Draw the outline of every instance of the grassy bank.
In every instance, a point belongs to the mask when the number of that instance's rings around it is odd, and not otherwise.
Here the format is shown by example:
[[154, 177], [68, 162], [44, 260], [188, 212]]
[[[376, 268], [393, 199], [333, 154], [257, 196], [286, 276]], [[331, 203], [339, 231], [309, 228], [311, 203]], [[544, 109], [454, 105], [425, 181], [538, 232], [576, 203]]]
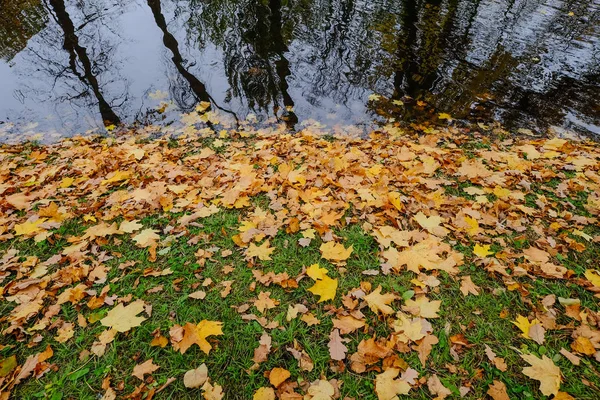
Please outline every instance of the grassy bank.
[[[15, 398], [141, 398], [310, 399], [359, 398], [372, 399], [458, 397], [596, 399], [600, 394], [598, 310], [600, 243], [600, 149], [596, 144], [554, 139], [500, 139], [446, 128], [426, 135], [374, 133], [367, 139], [335, 138], [308, 131], [295, 136], [266, 132], [223, 130], [218, 133], [189, 129], [182, 136], [149, 140], [142, 134], [113, 138], [77, 138], [46, 146], [31, 144], [1, 148], [0, 303], [0, 391]], [[207, 370], [186, 374], [204, 364]]]

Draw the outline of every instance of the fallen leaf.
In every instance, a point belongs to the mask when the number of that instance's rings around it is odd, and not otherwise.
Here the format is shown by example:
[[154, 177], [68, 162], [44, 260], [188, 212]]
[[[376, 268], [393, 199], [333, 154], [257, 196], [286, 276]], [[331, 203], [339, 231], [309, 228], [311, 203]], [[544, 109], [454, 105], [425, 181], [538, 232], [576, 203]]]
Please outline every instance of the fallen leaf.
[[206, 339], [207, 337], [217, 335], [222, 335], [222, 322], [203, 320], [196, 325], [188, 322], [183, 326], [183, 336], [180, 342], [176, 342], [176, 348], [183, 354], [194, 344], [198, 345], [205, 354], [209, 354], [212, 347]]
[[556, 366], [551, 359], [544, 355], [543, 355], [541, 359], [533, 355], [522, 354], [521, 357], [532, 366], [523, 368], [523, 373], [530, 378], [540, 381], [540, 390], [542, 394], [546, 396], [555, 395], [558, 393], [562, 379], [559, 367]]
[[258, 296], [257, 300], [254, 302], [254, 306], [256, 307], [259, 312], [264, 313], [266, 310], [274, 308], [279, 304], [279, 301], [275, 299], [271, 299], [270, 296], [271, 292], [263, 292], [261, 291]]
[[208, 370], [206, 364], [202, 363], [198, 368], [190, 370], [185, 373], [183, 378], [184, 386], [187, 388], [198, 388], [202, 386], [208, 378]]
[[504, 383], [500, 381], [494, 379], [493, 384], [489, 385], [487, 393], [493, 400], [510, 400], [510, 397], [508, 396], [506, 387]]
[[466, 296], [470, 294], [478, 296], [479, 294], [480, 287], [479, 287], [473, 283], [470, 276], [464, 276], [461, 278], [461, 282], [460, 291], [462, 292], [463, 296]]
[[404, 395], [409, 393], [411, 386], [405, 381], [400, 378], [397, 378], [400, 373], [400, 370], [396, 368], [388, 368], [386, 371], [376, 376], [375, 381], [375, 390], [379, 400], [398, 400], [398, 395]]
[[270, 254], [271, 255], [275, 249], [274, 247], [269, 247], [270, 243], [268, 240], [259, 246], [257, 246], [253, 243], [251, 243], [246, 252], [246, 256], [250, 258], [254, 257], [258, 257], [260, 260], [265, 261], [271, 260]]
[[144, 379], [144, 375], [148, 374], [152, 374], [155, 371], [161, 367], [158, 366], [153, 364], [153, 359], [150, 359], [141, 364], [136, 365], [133, 369], [132, 376], [136, 377], [141, 380], [143, 381]]
[[364, 299], [367, 303], [370, 309], [375, 313], [381, 312], [381, 313], [386, 315], [393, 314], [394, 310], [388, 305], [398, 298], [393, 293], [389, 293], [382, 295], [381, 292], [383, 287], [379, 286], [374, 291], [364, 297]]
[[329, 351], [331, 359], [336, 360], [342, 360], [346, 358], [346, 354], [348, 350], [346, 346], [343, 344], [343, 340], [340, 335], [338, 329], [333, 329], [329, 336], [330, 340], [328, 344]]
[[253, 400], [275, 400], [276, 398], [274, 389], [269, 387], [261, 387], [255, 392], [253, 396]]
[[560, 350], [560, 354], [562, 355], [569, 360], [572, 364], [577, 366], [580, 364], [581, 358], [572, 353], [567, 350], [563, 348]]
[[142, 322], [147, 318], [136, 315], [144, 311], [145, 303], [141, 300], [137, 300], [126, 306], [121, 303], [108, 312], [106, 316], [100, 321], [102, 325], [114, 329], [118, 332], [126, 332], [135, 327], [140, 326]]
[[328, 276], [324, 276], [322, 279], [317, 280], [313, 286], [307, 289], [312, 293], [316, 295], [320, 296], [319, 303], [329, 300], [333, 300], [335, 297], [338, 284], [338, 280], [329, 278]]
[[583, 336], [579, 336], [576, 340], [571, 343], [571, 347], [575, 352], [586, 355], [592, 355], [597, 352], [589, 338]]
[[341, 244], [331, 241], [324, 243], [320, 246], [320, 250], [323, 258], [333, 261], [344, 261], [349, 258], [354, 248], [351, 246], [347, 249]]
[[208, 381], [207, 380], [202, 387], [203, 392], [203, 396], [205, 400], [219, 400], [223, 399], [224, 396], [222, 387], [218, 384], [213, 385]]
[[434, 400], [443, 400], [448, 396], [452, 394], [452, 392], [442, 384], [436, 373], [428, 378], [427, 382], [427, 386], [429, 390], [432, 395], [437, 395]]
[[488, 244], [484, 245], [476, 244], [474, 248], [473, 253], [477, 256], [481, 258], [484, 258], [494, 253], [490, 250], [491, 245]]
[[341, 316], [336, 319], [332, 319], [333, 324], [334, 328], [338, 328], [341, 334], [346, 334], [351, 333], [365, 326], [365, 321], [357, 319], [351, 316]]
[[281, 368], [273, 368], [270, 372], [269, 376], [269, 380], [272, 385], [276, 388], [280, 386], [284, 381], [288, 379], [291, 375], [289, 371], [285, 369]]

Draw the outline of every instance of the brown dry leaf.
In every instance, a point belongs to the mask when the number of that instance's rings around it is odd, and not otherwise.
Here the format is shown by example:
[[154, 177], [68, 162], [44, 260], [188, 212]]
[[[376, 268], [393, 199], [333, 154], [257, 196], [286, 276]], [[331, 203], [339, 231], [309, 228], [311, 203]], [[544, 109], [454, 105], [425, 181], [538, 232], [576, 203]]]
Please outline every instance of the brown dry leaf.
[[490, 347], [486, 344], [485, 347], [485, 352], [488, 358], [494, 365], [497, 369], [503, 372], [507, 371], [507, 366], [504, 359], [496, 356], [496, 355]]
[[434, 345], [440, 342], [437, 337], [433, 335], [427, 335], [422, 339], [418, 342], [417, 346], [414, 346], [418, 352], [418, 356], [421, 363], [424, 368], [426, 365], [426, 361], [433, 348], [433, 344]]
[[338, 329], [333, 329], [329, 336], [330, 340], [328, 344], [329, 351], [331, 359], [336, 360], [341, 360], [345, 359], [347, 351], [348, 351], [347, 347], [343, 344], [344, 340], [341, 337]]
[[510, 397], [508, 396], [506, 387], [504, 383], [500, 381], [494, 379], [493, 384], [489, 385], [487, 393], [493, 400], [510, 400]]
[[279, 301], [275, 299], [271, 299], [270, 296], [271, 292], [263, 292], [261, 291], [258, 296], [258, 299], [254, 302], [254, 306], [256, 307], [259, 312], [264, 313], [266, 310], [274, 308], [279, 305]]
[[537, 343], [541, 345], [544, 343], [546, 330], [545, 329], [541, 324], [532, 324], [529, 329], [528, 336]]
[[322, 379], [311, 383], [304, 398], [306, 400], [333, 400], [335, 393], [335, 387], [331, 383], [326, 380]]
[[206, 296], [206, 292], [201, 290], [194, 292], [189, 294], [188, 297], [192, 299], [196, 299], [201, 300], [205, 298]]
[[443, 400], [448, 396], [452, 394], [452, 392], [442, 384], [436, 373], [428, 378], [427, 382], [427, 386], [429, 390], [432, 395], [438, 395], [433, 399], [438, 400]]
[[184, 386], [187, 388], [198, 388], [202, 386], [207, 381], [208, 377], [208, 370], [206, 364], [202, 363], [198, 368], [190, 370], [185, 373], [183, 378]]
[[266, 361], [271, 350], [272, 338], [264, 331], [259, 341], [259, 346], [254, 351], [253, 361], [256, 363], [260, 363]]
[[364, 320], [360, 320], [355, 318], [351, 316], [341, 316], [336, 319], [332, 319], [333, 324], [334, 328], [338, 328], [341, 334], [346, 334], [351, 333], [365, 326], [366, 324]]
[[153, 359], [149, 359], [143, 363], [135, 366], [131, 375], [143, 381], [144, 379], [144, 375], [148, 374], [152, 374], [152, 373], [160, 368], [159, 366], [153, 364]]
[[580, 364], [581, 360], [581, 358], [572, 353], [567, 350], [563, 348], [560, 350], [560, 354], [562, 355], [569, 360], [572, 364], [577, 366]]
[[461, 282], [460, 291], [462, 292], [463, 296], [467, 296], [468, 294], [479, 295], [479, 293], [480, 287], [479, 287], [473, 283], [470, 276], [465, 276], [461, 278]]
[[298, 362], [301, 369], [305, 371], [311, 372], [314, 368], [314, 364], [312, 360], [309, 355], [305, 351], [300, 348], [296, 341], [294, 343], [294, 348], [288, 347], [285, 349], [288, 350]]
[[232, 289], [232, 284], [235, 282], [232, 280], [230, 281], [223, 281], [220, 283], [223, 287], [223, 288], [220, 293], [221, 298], [225, 298], [230, 294]]

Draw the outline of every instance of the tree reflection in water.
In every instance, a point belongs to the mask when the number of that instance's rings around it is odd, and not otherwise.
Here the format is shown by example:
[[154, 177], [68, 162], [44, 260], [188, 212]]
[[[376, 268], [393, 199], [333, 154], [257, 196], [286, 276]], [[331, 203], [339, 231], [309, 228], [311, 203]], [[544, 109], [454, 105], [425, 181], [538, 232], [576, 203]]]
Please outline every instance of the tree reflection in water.
[[[558, 126], [600, 134], [600, 49], [599, 38], [600, 2], [596, 0], [553, 2], [546, 0], [261, 0], [136, 0], [132, 1], [12, 0], [2, 18], [0, 33], [0, 55], [11, 68], [0, 67], [0, 79], [12, 79], [19, 88], [12, 90], [19, 102], [0, 102], [0, 119], [11, 118], [22, 102], [31, 108], [51, 104], [67, 103], [76, 112], [95, 110], [96, 119], [108, 124], [133, 121], [140, 111], [156, 106], [145, 100], [150, 90], [168, 90], [179, 111], [191, 111], [197, 102], [204, 101], [242, 117], [254, 112], [262, 120], [272, 118], [294, 129], [300, 121], [314, 118], [330, 125], [371, 121], [380, 112], [407, 121], [417, 121], [443, 111], [454, 117], [486, 122], [496, 118], [512, 128]], [[397, 100], [404, 100], [406, 106], [368, 102], [372, 92]], [[431, 105], [429, 114], [412, 105], [418, 99]], [[153, 34], [132, 38], [131, 32], [144, 29]], [[91, 125], [82, 118], [72, 129], [84, 129]], [[135, 55], [130, 54], [134, 45], [150, 49]], [[159, 62], [161, 55], [169, 59], [169, 63]]]

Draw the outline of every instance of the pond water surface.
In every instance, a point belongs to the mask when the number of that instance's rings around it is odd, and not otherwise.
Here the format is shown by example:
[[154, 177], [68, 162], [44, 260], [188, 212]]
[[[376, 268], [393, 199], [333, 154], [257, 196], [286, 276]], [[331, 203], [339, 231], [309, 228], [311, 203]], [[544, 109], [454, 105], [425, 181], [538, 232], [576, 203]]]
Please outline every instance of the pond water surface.
[[[479, 122], [500, 121], [511, 129], [525, 128], [540, 132], [552, 127], [600, 135], [600, 0], [297, 0], [0, 0], [0, 136], [9, 137], [23, 131], [50, 132], [66, 135], [120, 123], [170, 123], [202, 101], [211, 102], [211, 108], [241, 119], [254, 115], [259, 121], [284, 122], [291, 129], [299, 129], [304, 122], [315, 120], [327, 126], [352, 124], [365, 125], [391, 117], [409, 122], [426, 120], [444, 112], [455, 118]], [[164, 112], [156, 112], [163, 100], [171, 104]]]

